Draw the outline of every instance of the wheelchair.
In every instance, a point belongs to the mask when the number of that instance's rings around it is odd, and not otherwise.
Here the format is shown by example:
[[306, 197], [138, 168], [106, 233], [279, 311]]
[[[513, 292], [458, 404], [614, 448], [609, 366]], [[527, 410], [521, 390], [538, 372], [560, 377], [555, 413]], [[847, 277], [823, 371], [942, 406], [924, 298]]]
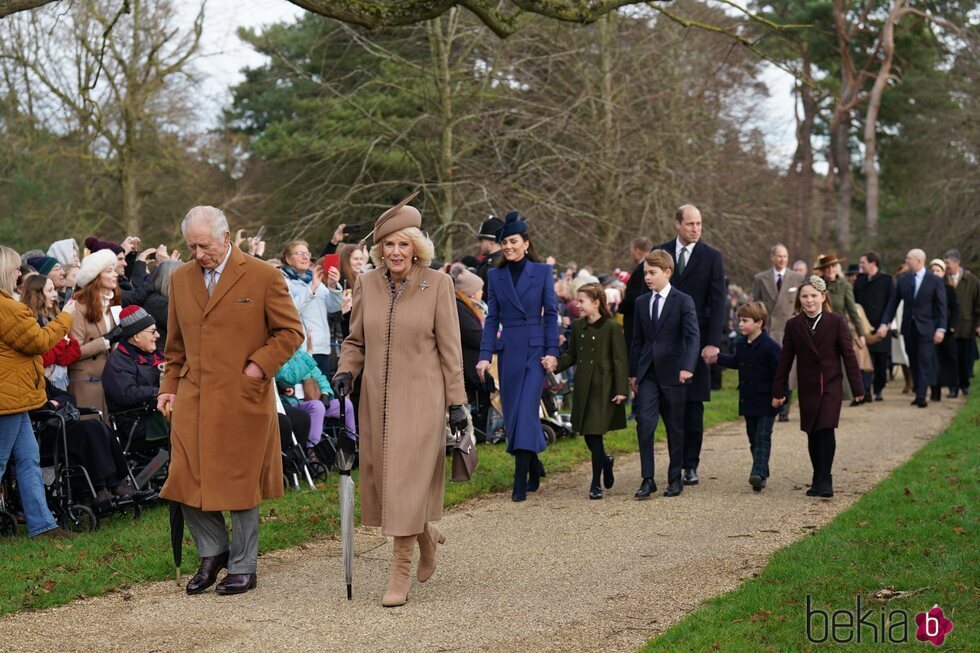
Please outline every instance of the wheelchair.
[[[167, 477], [170, 458], [169, 425], [152, 402], [143, 405], [109, 412], [109, 424], [119, 441], [133, 479], [135, 489], [152, 491], [158, 493]], [[141, 430], [146, 434], [142, 437], [137, 433]]]
[[[140, 495], [125, 497], [114, 496], [106, 502], [96, 502], [96, 490], [85, 466], [70, 461], [68, 443], [68, 425], [62, 415], [55, 411], [40, 409], [28, 413], [35, 435], [38, 439], [41, 456], [41, 469], [48, 505], [59, 525], [66, 530], [75, 532], [94, 531], [99, 527], [100, 520], [111, 514], [131, 514], [134, 519], [139, 518], [142, 512], [142, 503], [149, 497]], [[102, 412], [92, 407], [78, 407], [81, 416], [97, 416], [102, 419]], [[129, 481], [135, 485], [131, 472], [127, 471]]]

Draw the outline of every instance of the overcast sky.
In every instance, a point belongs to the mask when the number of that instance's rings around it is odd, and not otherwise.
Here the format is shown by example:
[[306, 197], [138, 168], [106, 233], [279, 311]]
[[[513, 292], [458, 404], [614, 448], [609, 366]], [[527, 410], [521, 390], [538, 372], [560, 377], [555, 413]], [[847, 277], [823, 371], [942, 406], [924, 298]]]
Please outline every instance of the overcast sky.
[[[202, 108], [202, 115], [213, 120], [230, 101], [230, 87], [242, 80], [241, 68], [262, 65], [264, 58], [239, 40], [235, 31], [240, 27], [258, 27], [298, 17], [305, 11], [286, 0], [207, 0], [204, 25], [203, 54], [197, 65], [203, 76], [203, 92], [207, 106]], [[770, 96], [764, 103], [755, 125], [763, 128], [770, 151], [770, 161], [782, 167], [789, 162], [795, 148], [795, 125], [791, 93], [791, 76], [770, 65], [762, 79], [770, 87]], [[183, 18], [190, 24], [195, 16], [200, 3], [196, 0], [177, 0]]]

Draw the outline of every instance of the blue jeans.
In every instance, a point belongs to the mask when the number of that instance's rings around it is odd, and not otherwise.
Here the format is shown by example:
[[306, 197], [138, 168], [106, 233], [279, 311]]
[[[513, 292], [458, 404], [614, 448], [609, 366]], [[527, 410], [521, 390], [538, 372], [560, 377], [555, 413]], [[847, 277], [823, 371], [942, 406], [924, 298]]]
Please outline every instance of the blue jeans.
[[57, 526], [47, 505], [40, 467], [40, 457], [38, 445], [27, 412], [0, 416], [0, 478], [5, 472], [8, 460], [13, 458], [15, 475], [29, 534], [32, 538]]
[[762, 416], [746, 416], [746, 428], [753, 460], [751, 475], [757, 475], [766, 480], [769, 476], [769, 462], [771, 447], [772, 432], [775, 419], [775, 415], [764, 415]]

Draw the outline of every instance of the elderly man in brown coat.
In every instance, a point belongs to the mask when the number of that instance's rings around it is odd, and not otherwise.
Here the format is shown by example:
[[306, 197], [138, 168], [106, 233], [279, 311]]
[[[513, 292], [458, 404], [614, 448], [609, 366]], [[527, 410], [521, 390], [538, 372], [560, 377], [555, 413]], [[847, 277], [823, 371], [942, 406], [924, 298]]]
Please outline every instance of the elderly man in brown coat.
[[[188, 594], [198, 594], [213, 585], [220, 570], [227, 567], [228, 574], [215, 589], [218, 594], [238, 594], [256, 587], [259, 501], [283, 495], [280, 445], [273, 379], [280, 366], [288, 360], [303, 341], [302, 325], [282, 277], [272, 266], [246, 255], [232, 244], [227, 219], [219, 209], [201, 205], [190, 210], [181, 226], [193, 260], [172, 272], [165, 371], [158, 397], [158, 411], [171, 414], [171, 468], [160, 496], [180, 504], [202, 561], [198, 572], [187, 585]], [[230, 543], [222, 511], [231, 511], [232, 538]]]
[[420, 231], [421, 213], [407, 204], [414, 194], [377, 219], [371, 256], [378, 268], [359, 276], [354, 286], [350, 333], [343, 345], [334, 386], [340, 395], [347, 395], [354, 377], [361, 377], [359, 424], [361, 512], [363, 525], [380, 526], [383, 533], [394, 538], [388, 588], [381, 603], [388, 608], [406, 603], [411, 583], [409, 573], [416, 542], [421, 553], [416, 578], [424, 583], [434, 571], [437, 545], [446, 539], [432, 523], [442, 517], [445, 475], [445, 432], [447, 408], [454, 431], [466, 424], [460, 331], [451, 276], [428, 268], [435, 251], [431, 241]]

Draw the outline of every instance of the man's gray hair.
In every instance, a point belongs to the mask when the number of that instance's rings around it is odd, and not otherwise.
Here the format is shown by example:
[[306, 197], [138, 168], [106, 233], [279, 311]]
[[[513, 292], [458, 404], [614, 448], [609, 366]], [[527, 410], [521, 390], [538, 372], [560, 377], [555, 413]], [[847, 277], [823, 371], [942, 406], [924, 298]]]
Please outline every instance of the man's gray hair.
[[910, 257], [915, 258], [919, 260], [924, 263], [927, 259], [926, 254], [923, 249], [916, 248], [909, 250], [907, 255]]
[[192, 224], [205, 224], [210, 228], [212, 236], [217, 239], [223, 240], [226, 233], [230, 233], [230, 228], [225, 214], [218, 208], [211, 206], [196, 206], [188, 211], [181, 224], [182, 233], [186, 236], [187, 229]]
[[958, 249], [953, 248], [946, 251], [943, 258], [959, 262], [961, 261], [961, 255]]
[[787, 251], [788, 256], [788, 248], [782, 243], [777, 243], [773, 245], [770, 249], [770, 257], [776, 254], [777, 249], [781, 248]]

